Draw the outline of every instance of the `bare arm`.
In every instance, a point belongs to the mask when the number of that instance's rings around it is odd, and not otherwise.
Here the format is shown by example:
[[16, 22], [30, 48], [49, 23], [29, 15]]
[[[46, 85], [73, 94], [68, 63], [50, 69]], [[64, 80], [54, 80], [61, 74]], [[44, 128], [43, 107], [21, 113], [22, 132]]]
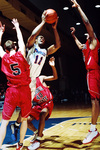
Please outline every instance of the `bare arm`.
[[2, 25], [1, 21], [0, 24], [0, 57], [2, 58], [6, 52], [4, 51], [1, 45], [2, 37], [5, 30], [5, 25]]
[[5, 30], [5, 25], [2, 25], [1, 20], [0, 23], [0, 44], [1, 46], [2, 36]]
[[34, 44], [36, 37], [38, 36], [42, 29], [45, 23], [46, 12], [44, 11], [42, 15], [42, 20], [40, 24], [33, 30], [30, 37], [29, 37], [27, 42], [26, 47], [31, 48]]
[[73, 38], [74, 39], [76, 44], [80, 50], [82, 50], [84, 45], [84, 44], [81, 43], [75, 35], [75, 29], [76, 28], [72, 27], [69, 29], [71, 30], [71, 34]]
[[91, 42], [94, 38], [95, 40], [95, 37], [93, 29], [87, 17], [83, 11], [80, 6], [77, 2], [76, 0], [71, 0], [73, 4], [72, 7], [76, 7], [79, 12], [85, 26], [89, 35]]
[[25, 50], [25, 46], [22, 34], [20, 29], [19, 26], [18, 20], [14, 18], [13, 20], [12, 18], [12, 23], [14, 26], [15, 27], [12, 29], [16, 29], [18, 41], [18, 47], [19, 47], [18, 51], [20, 51], [25, 58], [26, 53]]
[[58, 18], [56, 21], [52, 26], [54, 32], [55, 40], [55, 44], [51, 45], [47, 50], [47, 55], [50, 55], [54, 53], [61, 47], [61, 43], [60, 39], [57, 29]]
[[49, 65], [51, 66], [53, 74], [52, 76], [43, 76], [42, 74], [39, 78], [44, 82], [47, 81], [51, 81], [59, 79], [58, 78], [57, 71], [55, 67], [55, 58], [53, 57], [51, 57], [49, 61]]

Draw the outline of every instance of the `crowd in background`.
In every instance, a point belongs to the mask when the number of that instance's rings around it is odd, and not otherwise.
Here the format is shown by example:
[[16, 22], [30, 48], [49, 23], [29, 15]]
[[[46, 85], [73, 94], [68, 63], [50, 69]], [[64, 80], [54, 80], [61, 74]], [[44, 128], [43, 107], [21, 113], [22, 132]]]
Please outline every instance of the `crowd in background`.
[[6, 84], [2, 84], [1, 82], [0, 87], [0, 101], [4, 101], [6, 89]]

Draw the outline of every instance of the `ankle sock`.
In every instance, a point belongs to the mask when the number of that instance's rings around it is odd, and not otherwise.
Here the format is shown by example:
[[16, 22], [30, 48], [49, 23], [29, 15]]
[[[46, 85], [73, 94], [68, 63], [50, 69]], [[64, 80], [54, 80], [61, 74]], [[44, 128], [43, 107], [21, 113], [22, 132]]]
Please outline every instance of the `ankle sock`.
[[34, 134], [37, 134], [38, 132], [38, 130], [34, 131]]
[[39, 136], [37, 136], [36, 140], [39, 141], [41, 140], [41, 137]]
[[91, 124], [90, 131], [95, 131], [96, 127], [96, 125]]

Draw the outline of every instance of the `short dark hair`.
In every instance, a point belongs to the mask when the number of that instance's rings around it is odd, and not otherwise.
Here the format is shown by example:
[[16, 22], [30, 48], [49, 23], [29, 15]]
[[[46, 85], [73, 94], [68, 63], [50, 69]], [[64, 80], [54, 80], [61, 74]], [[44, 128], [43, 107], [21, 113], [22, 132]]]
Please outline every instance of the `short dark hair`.
[[14, 48], [15, 48], [15, 42], [11, 41], [12, 40], [7, 40], [4, 45], [4, 48], [8, 50], [9, 51]]

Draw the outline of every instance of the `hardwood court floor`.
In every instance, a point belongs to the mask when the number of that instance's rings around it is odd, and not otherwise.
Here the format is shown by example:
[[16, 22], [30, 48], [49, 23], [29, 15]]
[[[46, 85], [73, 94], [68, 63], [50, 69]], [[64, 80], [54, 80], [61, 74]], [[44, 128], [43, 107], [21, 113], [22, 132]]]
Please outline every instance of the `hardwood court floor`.
[[[91, 106], [83, 106], [79, 105], [74, 106], [65, 104], [64, 104], [57, 106], [55, 105], [52, 113], [51, 118], [60, 118], [69, 117], [73, 117], [71, 120], [67, 120], [58, 124], [56, 124], [50, 128], [46, 129], [44, 132], [44, 136], [42, 139], [41, 145], [39, 149], [38, 147], [38, 150], [79, 150], [77, 149], [86, 150], [100, 150], [100, 136], [94, 140], [91, 144], [84, 145], [82, 144], [82, 140], [86, 137], [87, 133], [90, 128], [91, 116]], [[32, 139], [32, 135], [30, 138], [24, 140], [24, 146], [23, 150], [27, 150], [27, 146], [31, 145], [30, 144], [30, 140]], [[13, 115], [11, 120], [16, 120], [16, 119], [18, 115], [18, 111], [15, 111]], [[5, 149], [6, 150], [16, 150], [16, 146], [11, 146]], [[97, 126], [99, 133], [100, 131], [100, 117], [98, 119]], [[74, 118], [74, 117], [78, 117], [80, 118]]]

